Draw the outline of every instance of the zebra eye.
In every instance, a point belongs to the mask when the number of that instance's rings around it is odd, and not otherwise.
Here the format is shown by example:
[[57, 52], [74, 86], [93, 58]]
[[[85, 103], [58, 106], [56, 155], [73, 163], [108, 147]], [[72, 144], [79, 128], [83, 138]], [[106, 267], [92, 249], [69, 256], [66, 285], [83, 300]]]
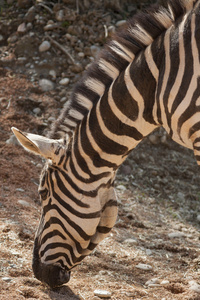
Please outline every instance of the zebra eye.
[[48, 194], [48, 190], [46, 189], [42, 190], [41, 191], [40, 189], [39, 194], [42, 200], [46, 200]]

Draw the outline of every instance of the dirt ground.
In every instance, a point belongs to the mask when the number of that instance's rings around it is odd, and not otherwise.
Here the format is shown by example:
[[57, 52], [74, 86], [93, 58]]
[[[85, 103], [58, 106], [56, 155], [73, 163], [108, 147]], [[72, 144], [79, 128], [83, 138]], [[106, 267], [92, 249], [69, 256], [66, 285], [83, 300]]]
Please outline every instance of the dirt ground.
[[[115, 185], [119, 199], [119, 215], [116, 225], [109, 236], [72, 272], [70, 282], [62, 287], [52, 290], [34, 278], [31, 268], [32, 251], [34, 236], [40, 218], [40, 206], [37, 193], [37, 187], [42, 166], [42, 160], [24, 151], [13, 138], [10, 128], [15, 126], [25, 131], [42, 134], [48, 130], [52, 117], [56, 118], [62, 105], [63, 89], [58, 88], [44, 93], [38, 85], [38, 81], [41, 77], [41, 69], [34, 81], [30, 72], [30, 65], [25, 68], [23, 64], [18, 64], [20, 55], [16, 54], [16, 44], [10, 45], [4, 43], [0, 49], [0, 181], [1, 185], [0, 196], [0, 299], [53, 299], [58, 300], [71, 299], [99, 300], [101, 296], [95, 295], [95, 290], [103, 290], [111, 293], [109, 298], [115, 300], [141, 299], [178, 300], [200, 300], [200, 236], [199, 232], [200, 224], [200, 210], [199, 203], [200, 197], [199, 178], [200, 170], [196, 163], [192, 152], [172, 142], [162, 130], [157, 131], [139, 145], [130, 155], [119, 171], [117, 177]], [[65, 72], [64, 76], [71, 74], [69, 86], [66, 93], [70, 90], [76, 80], [81, 76], [81, 72], [76, 73]], [[35, 113], [34, 109], [40, 107], [39, 113]]]

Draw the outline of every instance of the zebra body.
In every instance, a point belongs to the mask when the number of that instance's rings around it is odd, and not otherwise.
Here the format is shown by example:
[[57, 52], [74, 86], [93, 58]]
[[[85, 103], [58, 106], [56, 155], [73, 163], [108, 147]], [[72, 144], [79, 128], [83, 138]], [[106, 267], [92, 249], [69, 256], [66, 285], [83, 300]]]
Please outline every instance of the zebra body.
[[168, 8], [153, 8], [146, 13], [130, 20], [125, 29], [117, 34], [105, 47], [99, 58], [86, 73], [82, 80], [75, 88], [71, 98], [67, 103], [61, 115], [51, 131], [50, 138], [24, 133], [13, 127], [13, 131], [21, 143], [26, 149], [46, 158], [47, 162], [41, 175], [39, 191], [42, 201], [42, 215], [35, 241], [33, 263], [33, 269], [36, 277], [52, 286], [60, 285], [69, 280], [69, 273], [72, 268], [81, 262], [84, 257], [90, 253], [109, 232], [113, 227], [117, 217], [117, 201], [113, 185], [117, 169], [123, 162], [134, 147], [145, 137], [157, 127], [163, 126], [171, 137], [178, 143], [194, 150], [198, 164], [200, 164], [200, 90], [199, 85], [200, 63], [200, 31], [198, 27], [200, 23], [200, 1], [176, 0], [168, 2]]

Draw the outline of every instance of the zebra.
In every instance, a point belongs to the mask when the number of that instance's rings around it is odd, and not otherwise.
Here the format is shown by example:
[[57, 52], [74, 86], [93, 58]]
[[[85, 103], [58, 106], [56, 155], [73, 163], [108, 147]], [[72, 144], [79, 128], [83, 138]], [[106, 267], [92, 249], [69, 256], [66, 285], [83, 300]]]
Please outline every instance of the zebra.
[[137, 14], [107, 42], [96, 61], [86, 70], [81, 79], [74, 88], [71, 97], [66, 103], [59, 117], [53, 126], [48, 137], [27, 133], [13, 127], [13, 132], [23, 147], [27, 150], [46, 159], [46, 163], [42, 171], [40, 179], [39, 191], [42, 207], [42, 212], [34, 243], [32, 267], [36, 278], [52, 287], [59, 286], [69, 281], [71, 270], [93, 251], [98, 244], [107, 236], [115, 224], [117, 216], [117, 198], [114, 187], [114, 182], [117, 170], [127, 157], [130, 152], [150, 133], [155, 129], [162, 126], [173, 140], [182, 145], [193, 150], [198, 164], [200, 164], [200, 0], [167, 0], [165, 6], [152, 6], [148, 10]]

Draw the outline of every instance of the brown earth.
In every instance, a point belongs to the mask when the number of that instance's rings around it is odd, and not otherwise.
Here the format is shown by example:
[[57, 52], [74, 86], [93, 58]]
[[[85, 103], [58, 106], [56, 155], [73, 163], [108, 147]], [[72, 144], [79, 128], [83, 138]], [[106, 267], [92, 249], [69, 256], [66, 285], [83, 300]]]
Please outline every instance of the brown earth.
[[[156, 132], [138, 146], [131, 154], [118, 173], [116, 181], [116, 188], [119, 199], [119, 217], [115, 226], [111, 233], [84, 262], [72, 272], [71, 280], [68, 284], [54, 290], [49, 289], [34, 278], [31, 268], [32, 251], [34, 236], [40, 216], [40, 206], [37, 193], [37, 187], [42, 166], [42, 160], [24, 151], [13, 139], [10, 128], [14, 126], [26, 131], [40, 134], [48, 129], [50, 125], [49, 116], [56, 117], [62, 105], [56, 97], [59, 90], [44, 93], [25, 71], [22, 65], [24, 75], [19, 73], [20, 67], [12, 56], [15, 46], [3, 45], [3, 49], [8, 51], [7, 57], [9, 68], [5, 62], [5, 55], [0, 62], [0, 178], [1, 185], [0, 202], [0, 299], [64, 299], [101, 299], [93, 294], [96, 289], [106, 290], [112, 293], [110, 299], [122, 300], [135, 299], [196, 300], [200, 299], [200, 240], [199, 230], [200, 226], [200, 213], [199, 168], [196, 163], [192, 152], [177, 145], [168, 138], [162, 130]], [[82, 73], [71, 75], [70, 88]], [[152, 267], [148, 270], [138, 269], [138, 264], [144, 264]], [[37, 106], [42, 112], [38, 115], [32, 112]]]

